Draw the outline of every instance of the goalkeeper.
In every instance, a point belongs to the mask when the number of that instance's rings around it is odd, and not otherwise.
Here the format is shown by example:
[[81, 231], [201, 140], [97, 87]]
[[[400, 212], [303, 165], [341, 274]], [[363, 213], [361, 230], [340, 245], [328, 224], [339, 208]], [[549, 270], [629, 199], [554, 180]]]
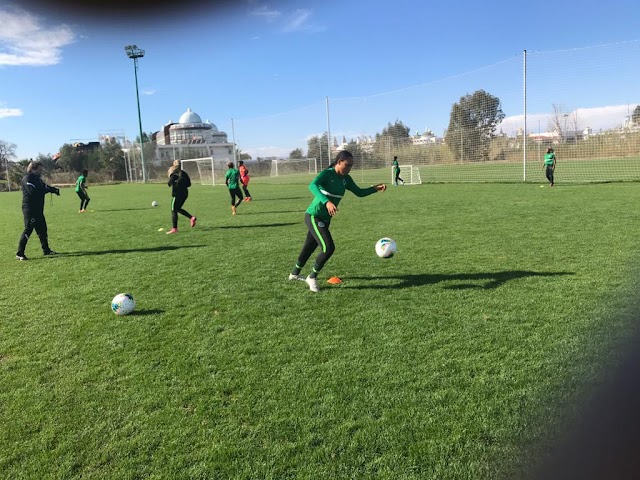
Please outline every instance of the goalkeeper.
[[556, 164], [556, 157], [553, 148], [548, 148], [544, 158], [544, 166], [546, 177], [550, 183], [550, 187], [554, 187], [554, 175]]
[[23, 195], [22, 208], [24, 219], [24, 230], [19, 239], [18, 250], [16, 254], [16, 259], [22, 261], [28, 260], [25, 254], [26, 245], [34, 229], [39, 237], [42, 249], [45, 256], [56, 255], [55, 251], [51, 250], [48, 243], [48, 233], [47, 226], [43, 211], [44, 211], [45, 195], [48, 193], [54, 193], [60, 196], [60, 190], [56, 187], [47, 185], [41, 178], [42, 170], [43, 166], [41, 162], [33, 161], [27, 165], [27, 173], [22, 180], [22, 191]]
[[398, 187], [398, 182], [402, 182], [402, 185], [404, 185], [404, 181], [400, 176], [400, 172], [401, 170], [399, 164], [397, 155], [396, 157], [395, 155], [392, 163], [394, 178], [394, 185]]
[[77, 178], [75, 190], [77, 194], [81, 201], [79, 213], [84, 213], [87, 207], [90, 200], [87, 191], [86, 179], [89, 171], [85, 169], [81, 172], [83, 173]]

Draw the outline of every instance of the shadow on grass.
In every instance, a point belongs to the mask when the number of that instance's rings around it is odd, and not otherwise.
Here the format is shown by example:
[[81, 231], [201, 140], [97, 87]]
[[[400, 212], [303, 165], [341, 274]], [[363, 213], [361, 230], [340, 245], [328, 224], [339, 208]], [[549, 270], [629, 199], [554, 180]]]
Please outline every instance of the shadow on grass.
[[[550, 277], [576, 274], [572, 272], [545, 272], [523, 271], [512, 271], [477, 273], [443, 274], [426, 274], [404, 275], [377, 277], [347, 277], [342, 280], [355, 280], [369, 282], [368, 284], [351, 286], [346, 284], [344, 288], [361, 289], [396, 289], [435, 284], [443, 282], [462, 282], [458, 284], [446, 286], [443, 288], [453, 290], [476, 289], [493, 289], [498, 287], [509, 281], [523, 278], [540, 276], [541, 277]], [[389, 280], [396, 280], [399, 282], [392, 285], [384, 285], [380, 282], [386, 282]], [[471, 281], [481, 281], [481, 284], [465, 283]]]
[[300, 222], [288, 222], [286, 223], [279, 223], [263, 224], [241, 225], [230, 225], [215, 227], [215, 229], [231, 229], [250, 228], [281, 227], [294, 225], [298, 225]]
[[163, 314], [165, 310], [157, 309], [145, 309], [141, 310], [135, 310], [126, 316], [130, 317], [145, 316]]
[[100, 209], [96, 211], [103, 212], [113, 212], [126, 211], [147, 210], [151, 210], [155, 208], [153, 207], [139, 207], [135, 208], [130, 208], [110, 209]]
[[269, 214], [290, 213], [301, 213], [301, 210], [288, 211], [284, 210], [270, 211], [256, 212], [244, 211], [244, 210], [239, 213], [240, 216], [249, 215], [260, 215]]
[[[287, 197], [267, 198], [262, 198], [258, 199], [259, 202], [274, 201], [290, 200], [305, 199], [311, 199], [311, 198], [310, 194], [306, 196], [299, 196]], [[256, 200], [252, 200], [252, 202], [254, 201]]]
[[138, 253], [157, 252], [170, 251], [187, 248], [199, 248], [207, 246], [205, 245], [184, 245], [180, 246], [162, 246], [142, 248], [120, 249], [97, 251], [73, 252], [64, 253], [55, 257], [82, 256], [102, 255], [115, 254]]

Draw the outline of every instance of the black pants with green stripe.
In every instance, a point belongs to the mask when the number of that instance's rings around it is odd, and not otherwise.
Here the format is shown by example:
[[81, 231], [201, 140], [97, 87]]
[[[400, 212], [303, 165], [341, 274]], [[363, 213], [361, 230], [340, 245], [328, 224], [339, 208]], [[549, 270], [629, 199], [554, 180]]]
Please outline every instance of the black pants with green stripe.
[[172, 198], [172, 226], [177, 229], [178, 219], [178, 213], [179, 213], [188, 218], [192, 218], [191, 214], [182, 208], [188, 197], [188, 195], [180, 195]]
[[329, 229], [329, 223], [307, 213], [305, 216], [305, 222], [308, 228], [308, 233], [297, 261], [297, 264], [300, 268], [304, 266], [318, 246], [322, 249], [316, 259], [314, 265], [314, 271], [319, 272], [335, 251], [335, 245]]

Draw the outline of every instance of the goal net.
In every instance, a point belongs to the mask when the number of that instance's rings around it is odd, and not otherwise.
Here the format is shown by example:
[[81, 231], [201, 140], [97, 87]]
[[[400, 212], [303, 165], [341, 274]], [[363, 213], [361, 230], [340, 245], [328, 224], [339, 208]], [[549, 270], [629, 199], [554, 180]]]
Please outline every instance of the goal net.
[[217, 185], [224, 184], [224, 177], [226, 169], [227, 158], [221, 159], [215, 159], [212, 157], [205, 157], [201, 158], [180, 160], [182, 169], [188, 173], [194, 183], [198, 182], [204, 185]]
[[[419, 170], [417, 166], [409, 165], [400, 165], [400, 178], [405, 182], [399, 184], [406, 185], [413, 185], [422, 184]], [[391, 183], [393, 184], [395, 181], [395, 171], [394, 167], [391, 167]]]
[[273, 159], [271, 165], [271, 177], [278, 176], [302, 174], [304, 175], [311, 174], [317, 174], [317, 163], [316, 158], [302, 158], [298, 159]]

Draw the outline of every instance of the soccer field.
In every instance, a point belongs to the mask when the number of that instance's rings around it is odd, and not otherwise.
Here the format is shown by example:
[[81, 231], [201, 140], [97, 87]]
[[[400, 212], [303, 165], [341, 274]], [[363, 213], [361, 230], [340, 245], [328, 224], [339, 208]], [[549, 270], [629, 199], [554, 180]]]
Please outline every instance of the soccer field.
[[[282, 179], [251, 183], [252, 202], [242, 204], [232, 218], [226, 187], [192, 186], [185, 208], [199, 219], [194, 229], [180, 216], [177, 236], [157, 231], [170, 228], [170, 189], [163, 185], [91, 186], [89, 212], [78, 215], [78, 198], [70, 188], [45, 203], [51, 247], [61, 255], [43, 258], [36, 233], [29, 241], [26, 263], [13, 260], [22, 224], [19, 193], [0, 194], [0, 258], [4, 258], [0, 318], [0, 478], [103, 478], [320, 479], [367, 478], [406, 479], [474, 479], [513, 478], [531, 468], [554, 440], [585, 397], [619, 359], [617, 347], [634, 329], [624, 312], [632, 288], [640, 226], [632, 199], [640, 198], [639, 183], [543, 187], [538, 184], [440, 184], [399, 187], [361, 199], [348, 193], [331, 225], [337, 251], [321, 273], [321, 291], [314, 295], [303, 282], [286, 280], [307, 232], [302, 216], [312, 197], [306, 185]], [[133, 315], [118, 317], [109, 310], [112, 296], [129, 291], [138, 301]], [[391, 259], [379, 259], [373, 250], [377, 238], [394, 237], [400, 252]], [[326, 285], [327, 277], [342, 277], [343, 285]]]

